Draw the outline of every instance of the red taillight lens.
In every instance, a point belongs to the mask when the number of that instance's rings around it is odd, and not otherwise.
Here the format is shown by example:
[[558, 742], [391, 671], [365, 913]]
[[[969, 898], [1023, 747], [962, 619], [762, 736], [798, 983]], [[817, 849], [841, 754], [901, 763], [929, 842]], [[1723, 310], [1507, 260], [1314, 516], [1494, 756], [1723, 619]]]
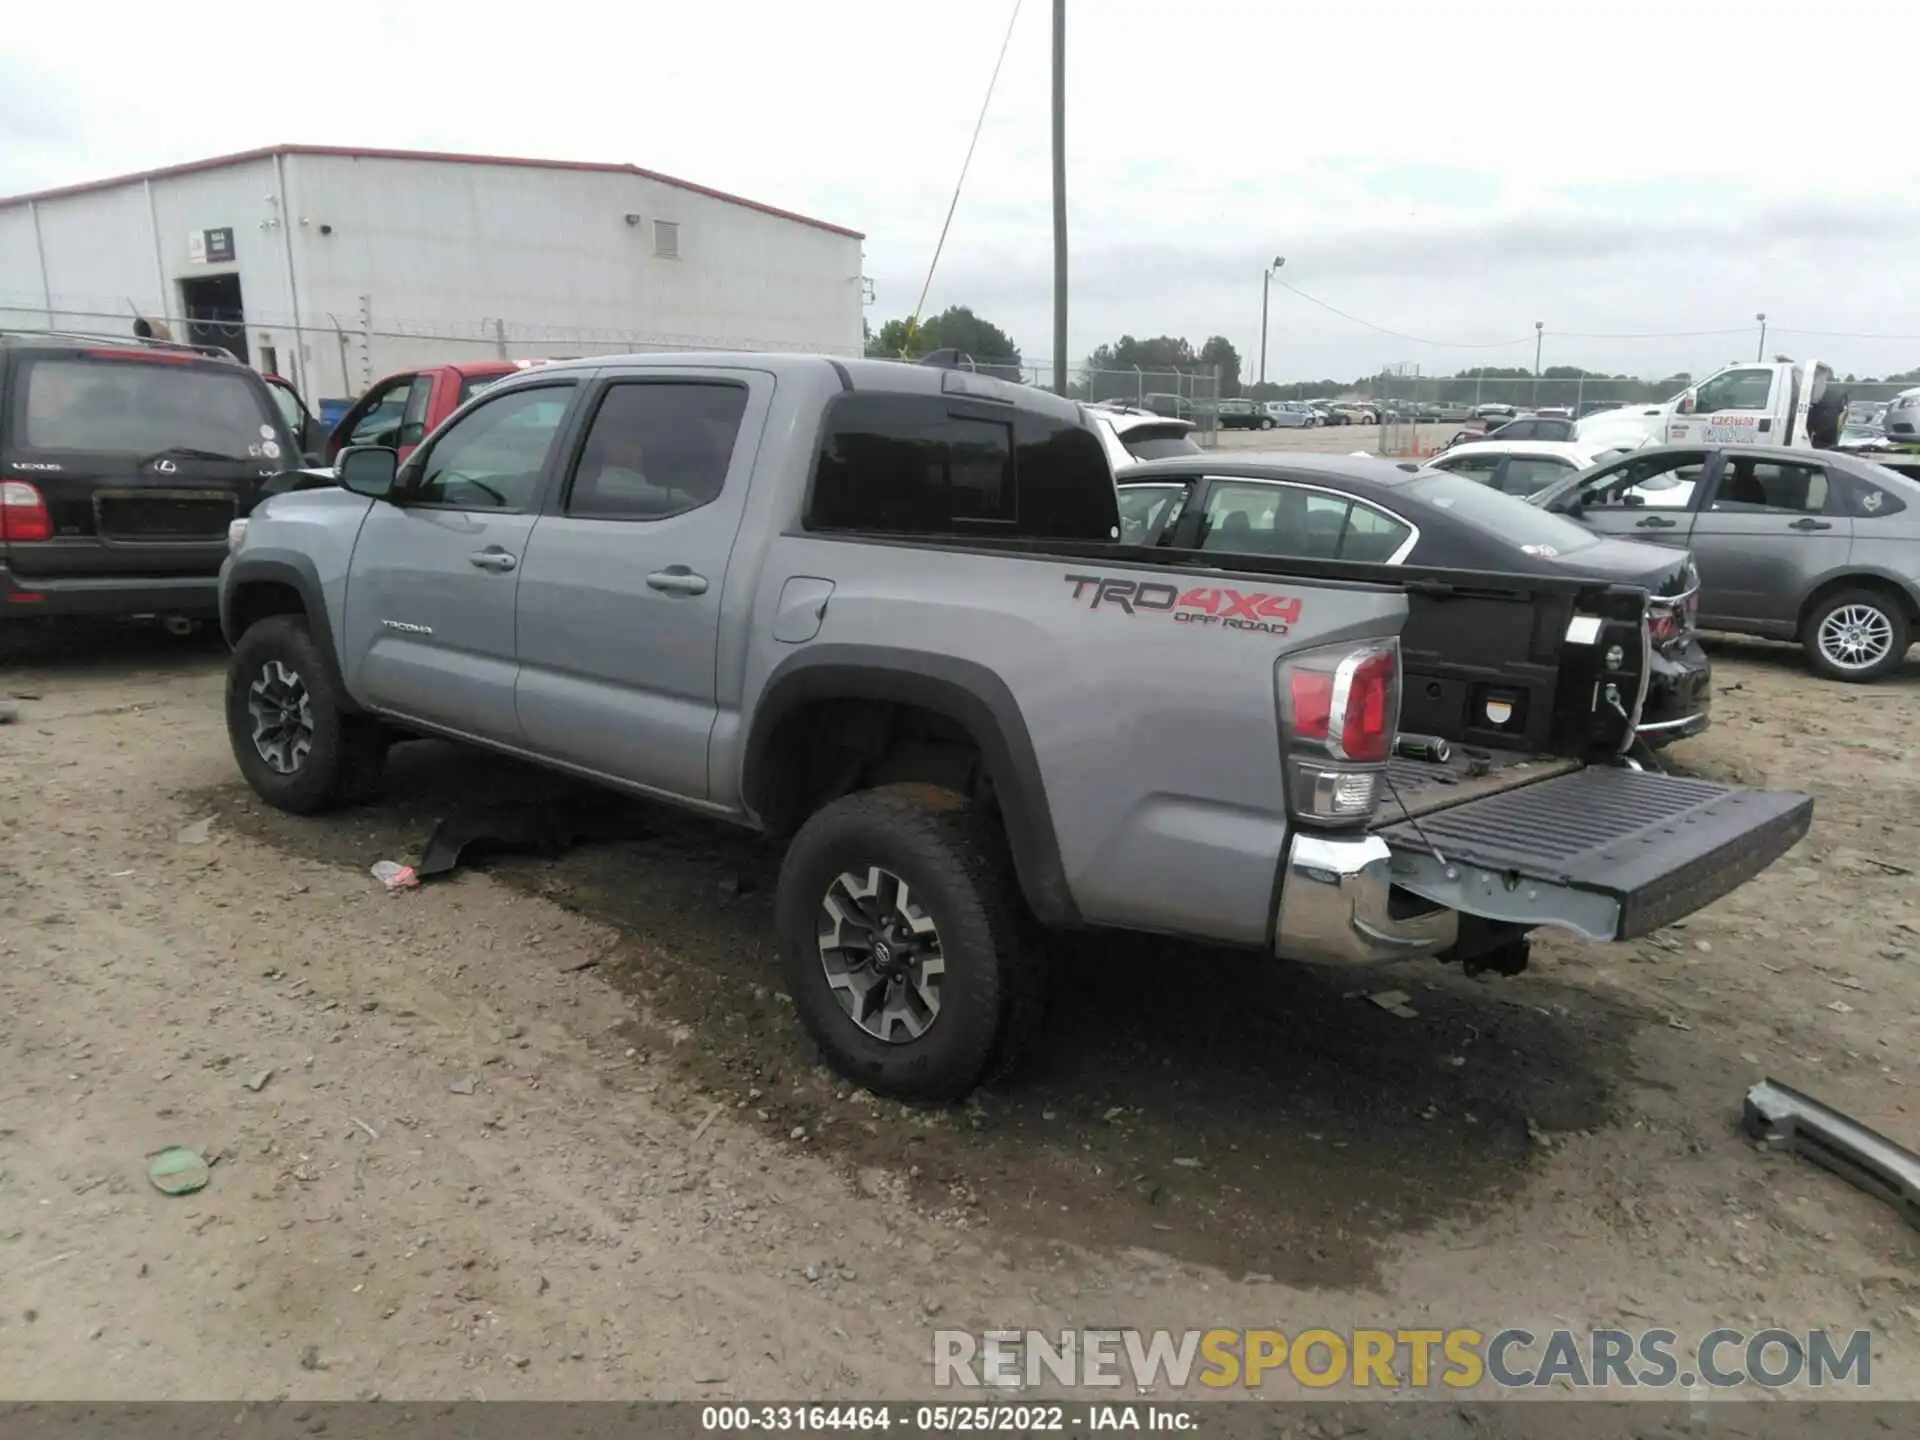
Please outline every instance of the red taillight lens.
[[8, 480], [0, 483], [0, 537], [8, 543], [24, 543], [50, 540], [52, 536], [50, 516], [40, 492], [28, 482]]
[[[1399, 656], [1396, 648], [1372, 651], [1350, 669], [1343, 706], [1339, 748], [1344, 758], [1364, 763], [1387, 761], [1390, 757], [1398, 706]], [[1340, 704], [1339, 686], [1336, 680], [1335, 701]]]
[[1378, 805], [1380, 774], [1390, 756], [1399, 712], [1400, 658], [1397, 640], [1306, 651], [1281, 661], [1277, 674], [1289, 808], [1295, 819], [1320, 824], [1353, 825], [1369, 821]]

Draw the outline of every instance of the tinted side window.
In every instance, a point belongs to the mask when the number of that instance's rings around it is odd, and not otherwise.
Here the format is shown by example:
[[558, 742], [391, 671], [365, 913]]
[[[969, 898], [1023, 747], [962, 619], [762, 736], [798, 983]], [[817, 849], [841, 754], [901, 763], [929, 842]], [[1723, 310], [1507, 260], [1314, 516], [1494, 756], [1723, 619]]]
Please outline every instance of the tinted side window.
[[1347, 528], [1351, 502], [1344, 497], [1283, 484], [1223, 482], [1214, 485], [1209, 496], [1199, 546], [1202, 550], [1299, 558], [1335, 559]]
[[1491, 484], [1502, 457], [1495, 455], [1460, 456], [1450, 460], [1443, 457], [1432, 462], [1432, 467], [1469, 479], [1480, 484]]
[[427, 451], [408, 488], [408, 503], [474, 510], [528, 510], [535, 504], [546, 459], [573, 397], [572, 384], [518, 390], [498, 397], [467, 413], [441, 433]]
[[1851, 513], [1861, 517], [1886, 517], [1902, 513], [1907, 507], [1905, 501], [1890, 488], [1874, 485], [1849, 475], [1834, 475], [1829, 477], [1842, 492]]
[[1531, 495], [1557, 481], [1566, 478], [1575, 468], [1571, 462], [1556, 457], [1514, 456], [1508, 459], [1498, 487], [1506, 493], [1523, 496]]
[[1803, 514], [1843, 513], [1845, 508], [1828, 482], [1825, 471], [1816, 466], [1760, 461], [1728, 453], [1713, 502], [1714, 510], [1736, 512], [1764, 511]]
[[718, 498], [725, 484], [748, 395], [745, 386], [722, 382], [643, 381], [614, 383], [607, 389], [593, 417], [575, 471], [566, 506], [569, 515], [621, 519], [659, 519], [696, 509]]
[[346, 441], [349, 445], [382, 445], [393, 447], [399, 445], [402, 421], [412, 383], [412, 377], [403, 377], [382, 387], [372, 406], [355, 424]]
[[424, 439], [433, 386], [432, 378], [424, 375], [415, 378], [407, 392], [398, 441], [403, 446], [415, 446]]
[[993, 412], [931, 396], [855, 395], [838, 399], [828, 412], [805, 523], [811, 529], [890, 533], [1012, 533], [1025, 536], [1107, 540], [1117, 538], [1119, 522], [1111, 470], [1099, 438], [1081, 426], [1029, 412]]
[[1768, 406], [1774, 377], [1771, 369], [1742, 369], [1728, 372], [1703, 384], [1697, 393], [1695, 411], [1704, 414], [1728, 410], [1765, 410]]

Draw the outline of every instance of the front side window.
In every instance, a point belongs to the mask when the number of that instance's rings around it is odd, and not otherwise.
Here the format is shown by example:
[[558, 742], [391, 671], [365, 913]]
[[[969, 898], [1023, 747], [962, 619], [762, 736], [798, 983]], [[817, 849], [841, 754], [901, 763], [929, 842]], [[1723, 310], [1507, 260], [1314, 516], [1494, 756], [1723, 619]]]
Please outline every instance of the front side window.
[[165, 449], [189, 448], [240, 460], [265, 454], [262, 446], [270, 441], [278, 451], [276, 415], [259, 391], [260, 382], [238, 367], [78, 357], [28, 358], [15, 385], [15, 430], [25, 448], [37, 451], [68, 451], [145, 456]]
[[1646, 455], [1623, 461], [1597, 474], [1582, 486], [1582, 504], [1586, 509], [1653, 508], [1676, 510], [1690, 508], [1707, 459], [1705, 453], [1671, 454]]
[[1766, 368], [1746, 368], [1729, 371], [1702, 384], [1697, 393], [1694, 411], [1704, 414], [1726, 411], [1764, 411], [1768, 409], [1774, 378], [1773, 370]]
[[425, 437], [433, 387], [433, 382], [430, 376], [423, 375], [415, 377], [407, 391], [399, 433], [400, 446], [409, 447], [418, 445]]
[[592, 418], [565, 506], [569, 515], [595, 518], [656, 520], [700, 508], [721, 496], [749, 394], [743, 385], [723, 382], [647, 381], [614, 383], [608, 388]]
[[371, 404], [354, 424], [345, 442], [349, 445], [380, 445], [392, 448], [400, 444], [400, 434], [407, 403], [415, 377], [405, 376], [387, 382], [381, 386], [371, 399]]
[[409, 504], [476, 510], [524, 511], [535, 507], [546, 460], [572, 399], [572, 384], [518, 389], [481, 404], [444, 430], [426, 452], [405, 495]]

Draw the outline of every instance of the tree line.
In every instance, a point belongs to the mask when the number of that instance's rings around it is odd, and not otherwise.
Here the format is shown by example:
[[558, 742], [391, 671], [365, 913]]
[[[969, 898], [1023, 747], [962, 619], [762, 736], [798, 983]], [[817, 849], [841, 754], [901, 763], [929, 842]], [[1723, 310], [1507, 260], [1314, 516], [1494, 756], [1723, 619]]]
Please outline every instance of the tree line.
[[[1123, 337], [1093, 349], [1068, 387], [1077, 399], [1127, 399], [1171, 390], [1193, 395], [1192, 376], [1201, 376], [1201, 395], [1212, 396], [1211, 373], [1218, 371], [1218, 398], [1246, 398], [1261, 402], [1352, 396], [1479, 403], [1568, 404], [1614, 400], [1624, 404], [1655, 403], [1668, 399], [1694, 381], [1690, 372], [1678, 372], [1655, 381], [1572, 366], [1548, 366], [1538, 372], [1517, 366], [1474, 366], [1448, 375], [1403, 376], [1382, 372], [1346, 380], [1332, 378], [1287, 382], [1244, 382], [1242, 357], [1228, 338], [1214, 334], [1197, 348], [1184, 336]], [[1019, 346], [1006, 331], [961, 304], [915, 323], [909, 316], [885, 322], [877, 332], [864, 326], [868, 356], [915, 360], [942, 349], [955, 349], [971, 357], [981, 371], [1015, 380], [1029, 379]], [[1920, 368], [1883, 377], [1846, 375], [1842, 383], [1920, 383]]]

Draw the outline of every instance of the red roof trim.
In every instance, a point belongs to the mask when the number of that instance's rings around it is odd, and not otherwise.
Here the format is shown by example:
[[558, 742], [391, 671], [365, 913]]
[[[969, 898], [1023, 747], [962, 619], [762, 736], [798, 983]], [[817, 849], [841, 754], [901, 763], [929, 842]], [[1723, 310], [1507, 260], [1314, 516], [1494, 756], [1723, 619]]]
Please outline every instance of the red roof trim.
[[856, 239], [865, 239], [864, 233], [631, 164], [551, 160], [457, 153], [282, 144], [40, 191], [0, 197], [0, 207], [94, 192], [117, 186], [197, 173], [227, 166], [290, 155], [508, 166], [633, 175], [727, 203]]

